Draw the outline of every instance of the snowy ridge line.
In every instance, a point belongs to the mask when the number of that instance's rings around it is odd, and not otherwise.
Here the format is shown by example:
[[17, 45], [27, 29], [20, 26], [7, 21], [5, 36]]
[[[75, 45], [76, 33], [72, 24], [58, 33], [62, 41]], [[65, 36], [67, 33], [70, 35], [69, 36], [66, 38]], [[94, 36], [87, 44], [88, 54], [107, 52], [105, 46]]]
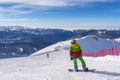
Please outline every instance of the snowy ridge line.
[[47, 51], [49, 52], [39, 53], [41, 54], [30, 55], [33, 56], [37, 56], [42, 55], [47, 53], [56, 52], [54, 51]]
[[38, 53], [40, 52], [38, 52], [35, 54], [29, 55], [31, 56], [35, 56], [42, 55], [48, 53], [55, 52], [59, 50], [55, 50], [53, 51], [44, 52], [39, 54]]
[[47, 53], [55, 52], [60, 50], [61, 46], [59, 44], [61, 43], [57, 43], [53, 45], [51, 45], [49, 46], [40, 50], [36, 52], [29, 56], [35, 56]]
[[[56, 27], [50, 28], [48, 27], [44, 28], [46, 27], [42, 27], [34, 26], [35, 27], [31, 26], [23, 26], [17, 25], [19, 26], [15, 25], [17, 26], [12, 25], [10, 26], [0, 26], [0, 30], [6, 30], [4, 29], [15, 30], [28, 29], [59, 29], [67, 31], [71, 31], [72, 32], [76, 30], [93, 30], [91, 29], [96, 30], [120, 30], [120, 28], [115, 28], [113, 27], [107, 28], [101, 27], [103, 28], [79, 28], [75, 27], [77, 28], [73, 27], [69, 28], [64, 27], [62, 28]], [[100, 27], [102, 26], [97, 26]], [[83, 27], [82, 25], [81, 27]], [[86, 27], [85, 25], [84, 27]]]

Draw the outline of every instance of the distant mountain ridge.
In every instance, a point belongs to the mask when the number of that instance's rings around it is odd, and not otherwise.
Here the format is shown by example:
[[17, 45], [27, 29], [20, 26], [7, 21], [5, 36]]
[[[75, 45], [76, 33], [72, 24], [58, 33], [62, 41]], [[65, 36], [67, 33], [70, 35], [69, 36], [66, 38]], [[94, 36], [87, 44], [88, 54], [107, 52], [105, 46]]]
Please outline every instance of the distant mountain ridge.
[[119, 29], [115, 30], [114, 29], [110, 30], [97, 30], [93, 29], [87, 30], [80, 29], [71, 31], [70, 30], [58, 29], [52, 29], [48, 28], [50, 29], [36, 28], [30, 28], [18, 26], [1, 26], [0, 29], [0, 57], [14, 57], [18, 56], [19, 53], [19, 56], [22, 56], [26, 54], [27, 55], [29, 55], [37, 51], [50, 45], [54, 44], [58, 42], [72, 39], [76, 38], [80, 38], [88, 35], [95, 35], [101, 38], [109, 39], [113, 39], [120, 38], [120, 31]]

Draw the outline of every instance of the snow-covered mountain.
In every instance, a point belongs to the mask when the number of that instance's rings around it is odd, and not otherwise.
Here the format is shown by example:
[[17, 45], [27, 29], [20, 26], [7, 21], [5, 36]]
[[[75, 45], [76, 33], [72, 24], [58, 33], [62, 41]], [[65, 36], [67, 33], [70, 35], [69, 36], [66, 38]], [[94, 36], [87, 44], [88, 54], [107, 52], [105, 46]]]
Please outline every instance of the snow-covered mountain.
[[[40, 29], [42, 28], [37, 29], [33, 29], [17, 26], [3, 26], [1, 27], [0, 25], [0, 58], [8, 58], [21, 56], [21, 57], [25, 55], [28, 56], [33, 53], [37, 51], [38, 50], [55, 43], [59, 41], [66, 40], [68, 38], [72, 37], [73, 35], [73, 33], [69, 31], [66, 31], [59, 29], [60, 30], [56, 29]], [[61, 36], [64, 35], [64, 37]]]
[[[115, 40], [107, 39], [103, 39], [98, 37], [94, 35], [90, 35], [80, 38], [78, 38], [76, 39], [78, 44], [80, 44], [83, 52], [96, 52], [100, 51], [104, 48], [109, 49], [116, 46], [120, 45], [120, 42], [119, 42]], [[65, 41], [59, 42], [53, 45], [47, 47], [32, 54], [33, 55], [37, 55], [45, 53], [48, 53], [60, 50], [69, 50], [69, 45], [70, 47], [71, 40], [69, 40]]]
[[120, 38], [116, 38], [118, 39], [115, 39], [115, 41], [120, 42]]

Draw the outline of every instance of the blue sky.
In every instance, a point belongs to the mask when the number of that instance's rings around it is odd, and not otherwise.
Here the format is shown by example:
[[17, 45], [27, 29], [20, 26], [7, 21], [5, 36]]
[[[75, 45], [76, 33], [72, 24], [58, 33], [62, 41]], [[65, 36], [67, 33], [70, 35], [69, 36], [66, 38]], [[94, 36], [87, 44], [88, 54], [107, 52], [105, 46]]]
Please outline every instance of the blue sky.
[[99, 25], [99, 27], [108, 28], [112, 27], [115, 28], [120, 27], [120, 0], [0, 0], [0, 25], [7, 25], [5, 26], [12, 25], [18, 25], [32, 27], [42, 27], [53, 28], [57, 27], [66, 28], [70, 28], [74, 27], [79, 28], [97, 28]]

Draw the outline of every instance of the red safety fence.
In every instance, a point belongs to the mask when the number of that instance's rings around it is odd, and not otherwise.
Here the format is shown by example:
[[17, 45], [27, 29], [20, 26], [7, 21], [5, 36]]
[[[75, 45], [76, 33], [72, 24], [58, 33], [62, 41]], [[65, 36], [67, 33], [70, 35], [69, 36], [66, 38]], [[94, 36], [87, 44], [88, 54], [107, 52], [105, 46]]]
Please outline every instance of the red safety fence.
[[83, 56], [90, 57], [100, 57], [108, 55], [120, 55], [120, 46], [116, 46], [114, 47], [113, 47], [110, 49], [103, 48], [101, 51], [97, 52], [93, 52], [85, 53], [83, 51]]

